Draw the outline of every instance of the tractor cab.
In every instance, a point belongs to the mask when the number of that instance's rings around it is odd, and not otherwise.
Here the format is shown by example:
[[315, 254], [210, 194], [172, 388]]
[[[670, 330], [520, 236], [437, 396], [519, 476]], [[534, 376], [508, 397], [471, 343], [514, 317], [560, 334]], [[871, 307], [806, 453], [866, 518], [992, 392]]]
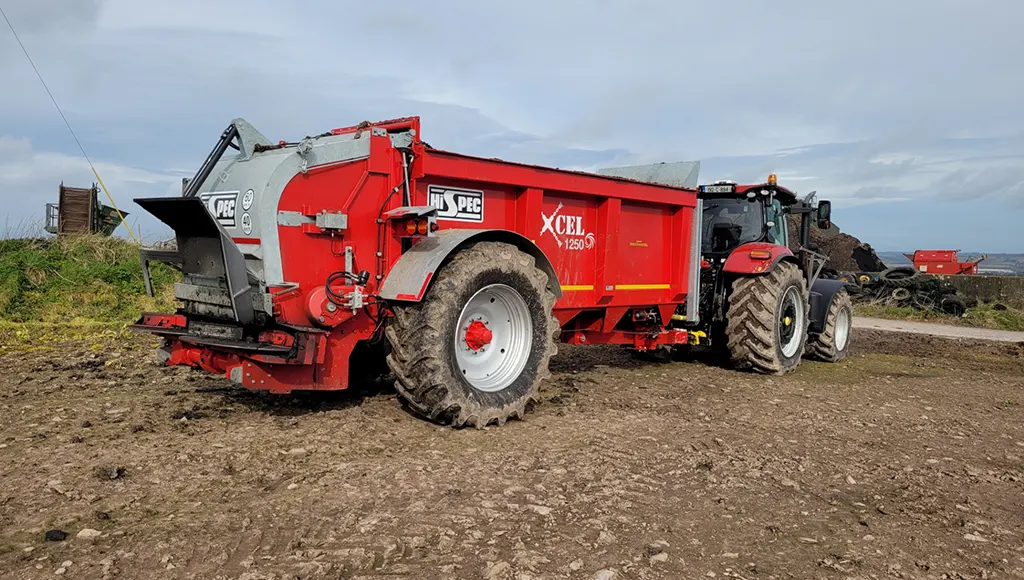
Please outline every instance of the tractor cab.
[[[810, 238], [812, 219], [821, 230], [831, 228], [831, 206], [829, 201], [821, 200], [815, 207], [812, 203], [814, 192], [802, 199], [793, 191], [778, 184], [776, 175], [772, 173], [764, 183], [744, 185], [725, 180], [698, 186], [698, 195], [702, 205], [701, 253], [705, 269], [760, 273], [787, 254], [800, 264], [809, 284], [814, 282], [822, 264], [821, 257], [816, 253]], [[791, 230], [796, 232], [799, 240], [790, 240]], [[793, 219], [799, 220], [792, 230], [788, 222]]]
[[[743, 245], [753, 243], [790, 247], [788, 220], [790, 215], [808, 214], [809, 204], [803, 203], [794, 192], [778, 184], [774, 174], [763, 184], [739, 185], [733, 181], [717, 181], [711, 184], [698, 186], [699, 196], [703, 201], [702, 230], [702, 252], [707, 259], [724, 258]], [[818, 207], [819, 227], [826, 227], [830, 208], [829, 202], [823, 200]], [[805, 245], [805, 240], [801, 239], [801, 246]], [[823, 214], [826, 220], [820, 220]]]
[[733, 182], [720, 181], [710, 185], [699, 186], [700, 196], [703, 200], [702, 231], [702, 252], [710, 257], [723, 257], [744, 244], [758, 242], [782, 245], [789, 245], [783, 205], [770, 188], [760, 188], [756, 186], [739, 186]]

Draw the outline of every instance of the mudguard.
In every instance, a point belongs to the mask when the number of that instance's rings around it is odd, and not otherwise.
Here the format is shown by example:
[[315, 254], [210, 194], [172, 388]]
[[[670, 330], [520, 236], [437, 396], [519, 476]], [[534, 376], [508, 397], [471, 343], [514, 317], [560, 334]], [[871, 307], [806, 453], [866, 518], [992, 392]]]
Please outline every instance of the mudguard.
[[[723, 272], [742, 274], [760, 274], [770, 272], [779, 261], [788, 258], [795, 259], [794, 255], [788, 247], [764, 242], [751, 242], [741, 245], [732, 251], [723, 266]], [[750, 256], [750, 251], [766, 251], [771, 253], [771, 258], [754, 258]]]
[[822, 279], [818, 279], [813, 284], [810, 291], [810, 326], [809, 331], [812, 333], [819, 333], [823, 331], [825, 320], [830, 306], [837, 293], [845, 290], [845, 283], [840, 280]]
[[483, 241], [493, 241], [509, 243], [534, 257], [538, 266], [548, 275], [551, 288], [557, 299], [562, 297], [561, 288], [552, 264], [540, 249], [531, 241], [518, 233], [506, 230], [494, 230], [462, 229], [439, 230], [434, 236], [423, 239], [402, 255], [390, 270], [381, 287], [379, 295], [386, 300], [393, 301], [420, 302], [426, 293], [436, 272], [459, 248], [472, 243]]

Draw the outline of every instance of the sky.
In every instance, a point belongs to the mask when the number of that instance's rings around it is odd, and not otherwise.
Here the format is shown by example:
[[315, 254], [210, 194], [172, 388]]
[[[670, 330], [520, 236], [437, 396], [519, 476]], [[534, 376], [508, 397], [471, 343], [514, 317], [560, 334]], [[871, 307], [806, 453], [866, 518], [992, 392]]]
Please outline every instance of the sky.
[[[867, 0], [841, 3], [806, 0], [646, 0], [388, 1], [178, 0], [171, 2], [115, 0], [0, 0], [6, 12], [118, 205], [148, 242], [167, 236], [161, 224], [130, 201], [140, 196], [180, 195], [181, 178], [192, 176], [231, 119], [243, 116], [271, 140], [292, 140], [339, 126], [411, 115], [422, 117], [423, 138], [433, 146], [474, 155], [583, 170], [660, 161], [701, 160], [701, 181], [763, 182], [774, 171], [782, 185], [832, 201], [835, 224], [880, 250], [946, 249], [1024, 253], [1024, 75], [1022, 71], [1024, 2], [1013, 0]], [[41, 228], [45, 203], [56, 201], [58, 185], [90, 186], [92, 173], [5, 23], [0, 26], [0, 190], [5, 236]]]

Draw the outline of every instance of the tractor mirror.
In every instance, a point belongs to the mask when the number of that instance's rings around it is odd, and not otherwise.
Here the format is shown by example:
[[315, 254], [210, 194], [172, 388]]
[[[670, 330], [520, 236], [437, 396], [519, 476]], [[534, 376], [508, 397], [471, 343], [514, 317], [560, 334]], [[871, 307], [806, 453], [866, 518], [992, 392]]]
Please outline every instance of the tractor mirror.
[[819, 202], [817, 210], [817, 225], [819, 229], [829, 229], [831, 226], [831, 201], [823, 200]]

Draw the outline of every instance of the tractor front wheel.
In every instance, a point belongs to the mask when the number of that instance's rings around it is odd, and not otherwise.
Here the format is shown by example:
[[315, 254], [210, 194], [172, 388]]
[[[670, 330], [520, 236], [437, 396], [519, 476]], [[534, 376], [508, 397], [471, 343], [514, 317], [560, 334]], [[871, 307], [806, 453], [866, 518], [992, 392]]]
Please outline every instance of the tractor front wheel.
[[847, 292], [843, 290], [836, 293], [831, 302], [824, 321], [822, 333], [812, 336], [808, 344], [809, 357], [826, 362], [837, 362], [845, 358], [848, 350], [852, 325], [853, 311], [851, 299]]
[[548, 287], [549, 277], [535, 265], [534, 258], [512, 245], [495, 242], [481, 242], [458, 252], [438, 273], [434, 283], [423, 300], [417, 304], [396, 305], [386, 332], [392, 348], [388, 363], [395, 375], [397, 391], [413, 411], [433, 421], [454, 426], [484, 427], [492, 423], [503, 424], [510, 418], [521, 418], [529, 406], [537, 401], [540, 384], [549, 376], [548, 363], [557, 350], [555, 340], [560, 326], [552, 314], [555, 296]]
[[804, 352], [809, 327], [807, 284], [798, 267], [790, 262], [780, 262], [768, 273], [737, 278], [732, 283], [726, 316], [726, 332], [728, 349], [733, 366], [767, 374], [782, 374], [797, 367]]

